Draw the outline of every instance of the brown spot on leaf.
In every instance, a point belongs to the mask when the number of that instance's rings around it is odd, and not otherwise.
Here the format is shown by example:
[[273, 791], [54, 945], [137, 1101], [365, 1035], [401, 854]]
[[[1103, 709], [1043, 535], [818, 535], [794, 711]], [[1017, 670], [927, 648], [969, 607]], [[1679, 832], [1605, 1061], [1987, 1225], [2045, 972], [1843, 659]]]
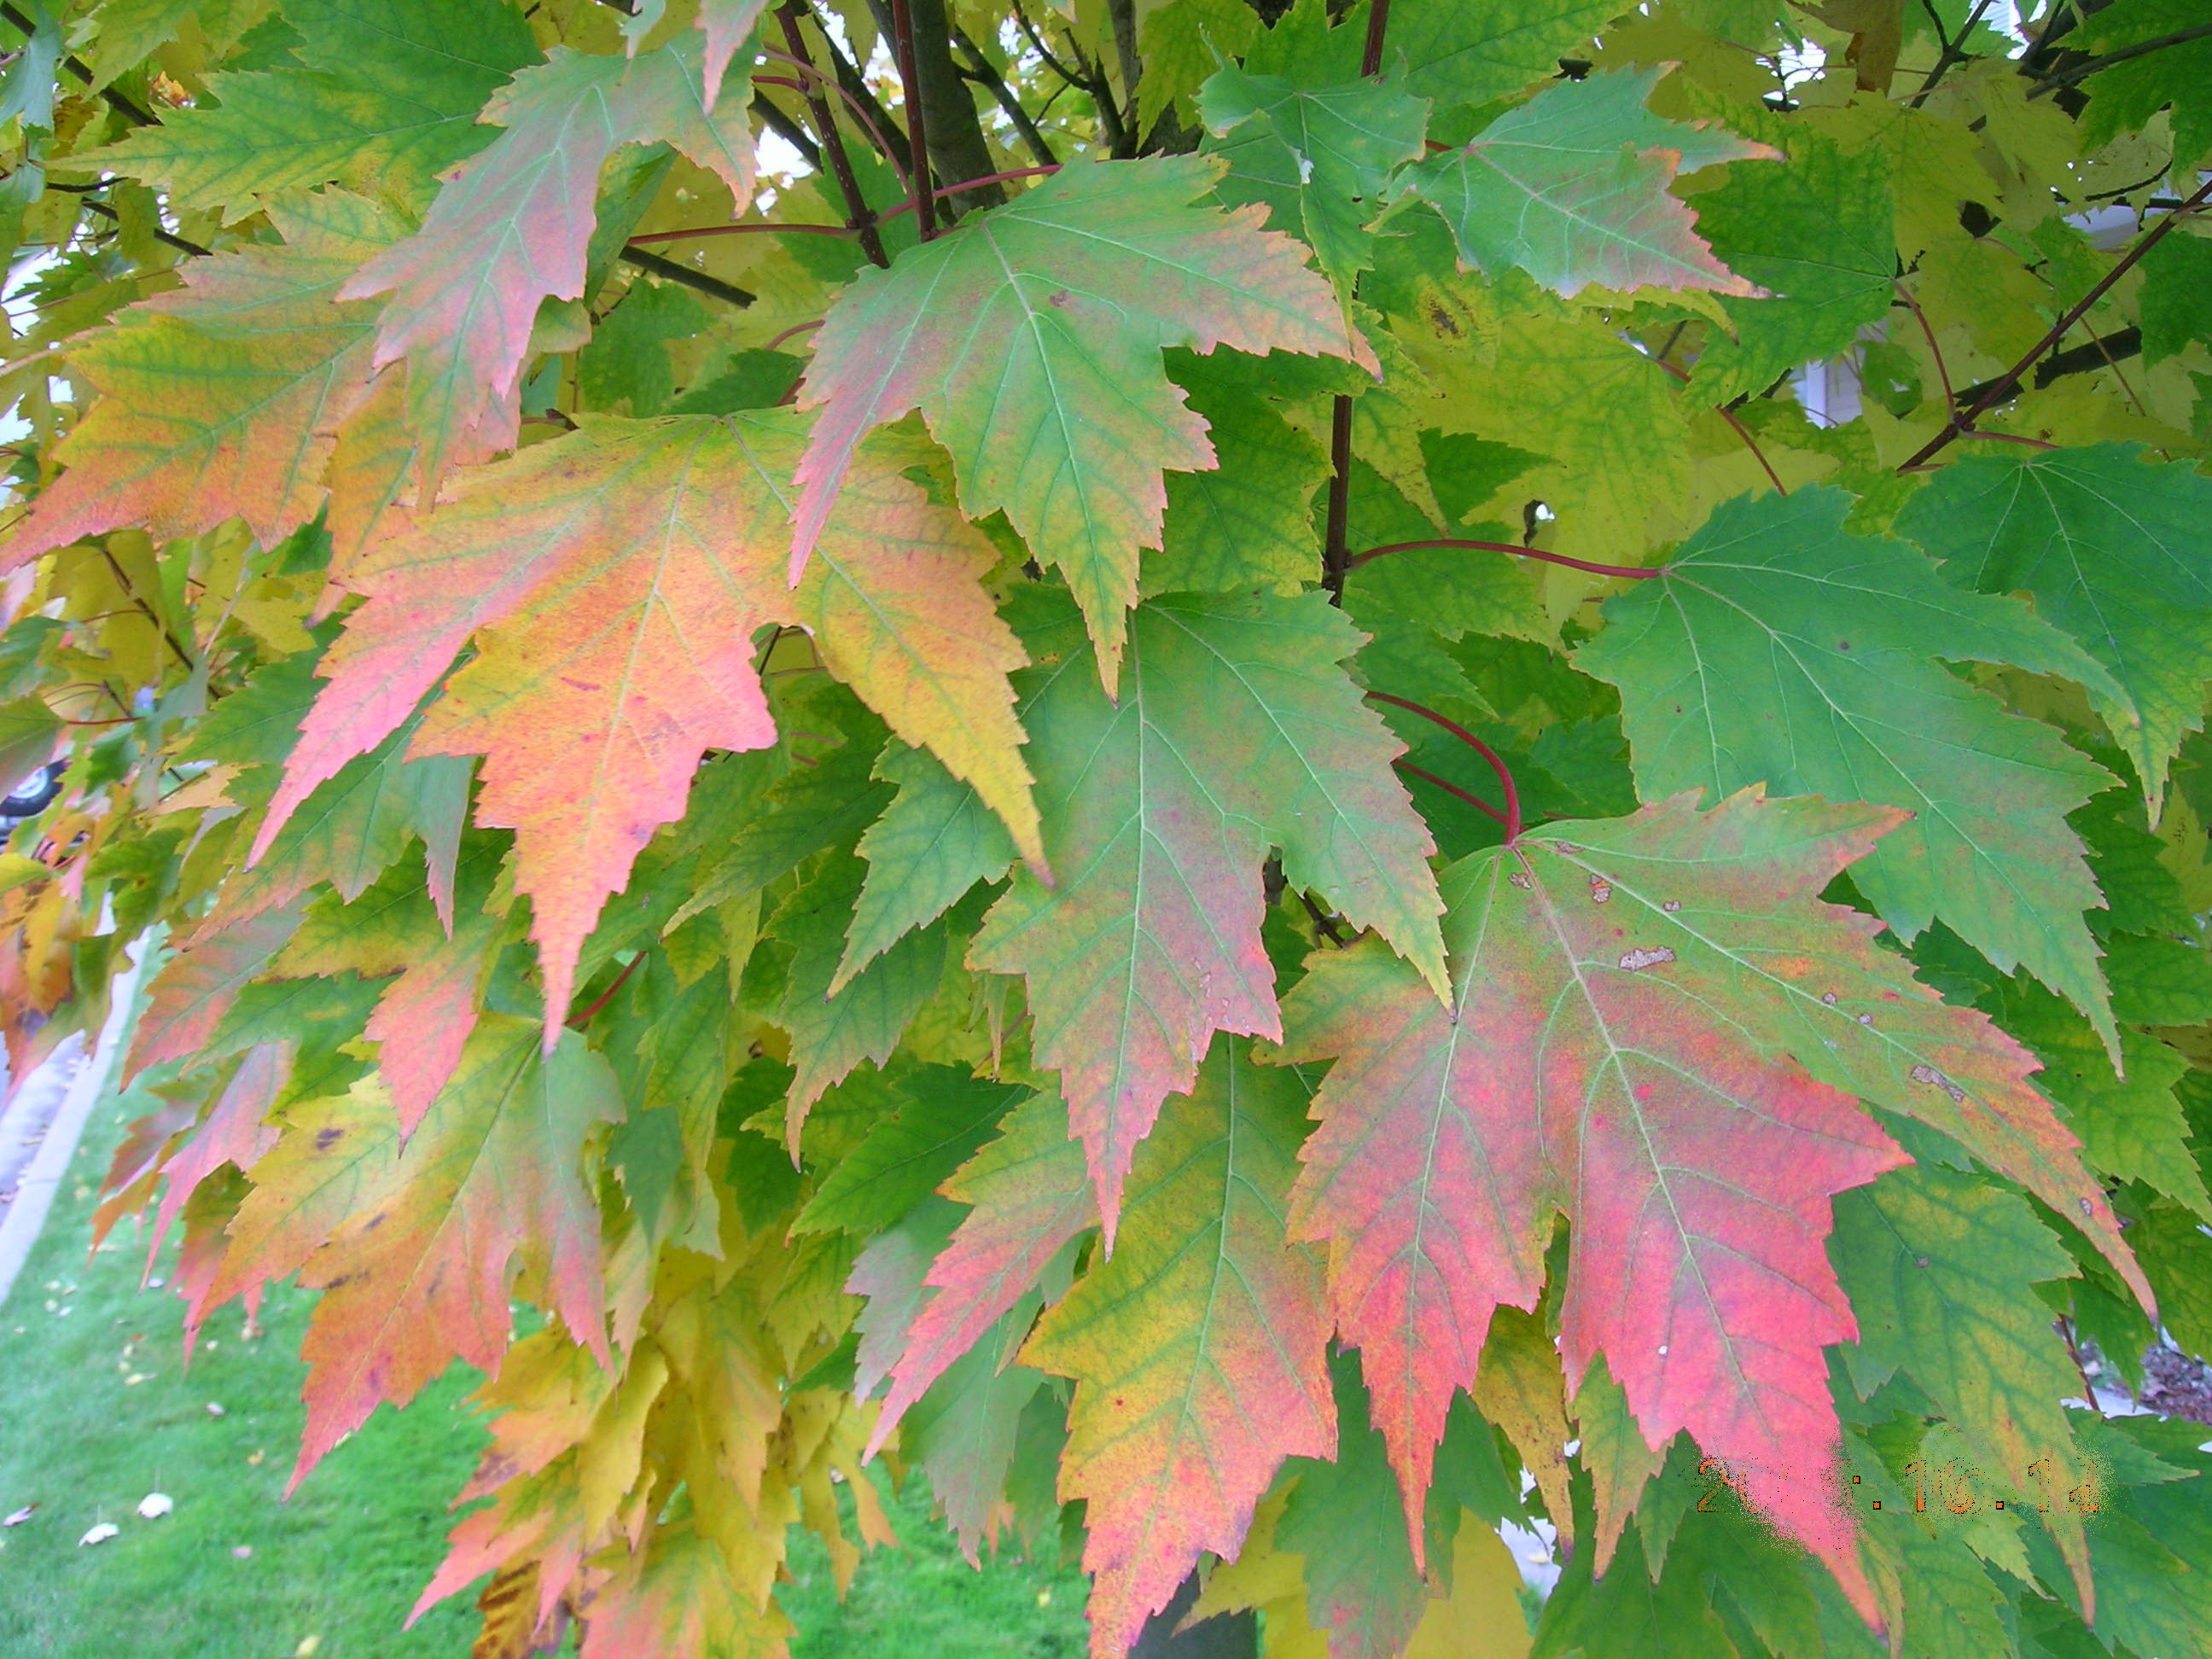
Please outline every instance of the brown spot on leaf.
[[1941, 1088], [1954, 1103], [1963, 1103], [1966, 1097], [1964, 1090], [1931, 1066], [1923, 1064], [1913, 1066], [1909, 1074], [1914, 1082]]

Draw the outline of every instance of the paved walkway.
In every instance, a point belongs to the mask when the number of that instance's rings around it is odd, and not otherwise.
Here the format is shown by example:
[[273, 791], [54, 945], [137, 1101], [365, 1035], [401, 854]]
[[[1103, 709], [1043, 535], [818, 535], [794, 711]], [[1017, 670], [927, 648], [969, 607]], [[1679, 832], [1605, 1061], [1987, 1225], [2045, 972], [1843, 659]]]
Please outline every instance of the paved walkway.
[[81, 1036], [66, 1041], [27, 1079], [0, 1114], [0, 1302], [4, 1302], [39, 1235], [92, 1109], [106, 1089], [117, 1062], [117, 1051], [135, 1012], [142, 946], [137, 946], [113, 987], [110, 1014], [88, 1060]]

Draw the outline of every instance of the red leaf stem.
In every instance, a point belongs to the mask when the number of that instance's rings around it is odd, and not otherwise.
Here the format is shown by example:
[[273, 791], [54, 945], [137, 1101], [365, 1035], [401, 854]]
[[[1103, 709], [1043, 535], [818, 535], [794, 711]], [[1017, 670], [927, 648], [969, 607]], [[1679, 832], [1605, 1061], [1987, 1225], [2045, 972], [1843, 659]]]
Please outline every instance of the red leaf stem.
[[817, 319], [793, 325], [774, 337], [768, 342], [764, 349], [773, 350], [785, 342], [798, 335], [821, 327], [825, 319]]
[[[1729, 408], [1717, 403], [1711, 407], [1731, 428], [1754, 457], [1780, 495], [1787, 496], [1790, 493], [1755, 438]], [[1684, 384], [1691, 380], [1689, 372], [1654, 354], [1650, 359], [1656, 365]]]
[[909, 141], [910, 163], [907, 181], [921, 241], [932, 240], [937, 233], [933, 196], [930, 187], [926, 123], [908, 0], [890, 0], [896, 62], [901, 81]]
[[631, 246], [732, 234], [790, 232], [847, 237], [857, 234], [855, 228], [799, 222], [732, 222], [644, 234], [629, 239]]
[[1900, 300], [1913, 315], [1928, 343], [1944, 392], [1944, 406], [1948, 410], [1955, 407], [1956, 398], [1946, 362], [1931, 326], [1916, 300], [1900, 280], [1893, 280], [1893, 287]]
[[[872, 143], [905, 183], [909, 176], [895, 148], [878, 125], [867, 107], [844, 85], [810, 61], [764, 47], [762, 55], [809, 74], [823, 86], [836, 92], [870, 137]], [[756, 76], [754, 82], [793, 86], [788, 82]], [[814, 95], [801, 85], [793, 88], [811, 100]]]
[[641, 950], [626, 965], [603, 993], [585, 1007], [573, 1015], [566, 1023], [572, 1029], [580, 1030], [605, 1008], [646, 959], [647, 952]]
[[[1059, 164], [1047, 166], [1036, 166], [1002, 172], [979, 178], [935, 186], [931, 193], [933, 198], [942, 198], [1004, 182], [1057, 173], [1060, 168]], [[910, 200], [887, 210], [880, 217], [886, 221], [914, 210]]]
[[1505, 809], [1501, 820], [1505, 828], [1507, 844], [1517, 842], [1522, 825], [1517, 787], [1503, 758], [1487, 744], [1460, 724], [1422, 704], [1389, 694], [1370, 690], [1364, 694], [1368, 699], [1391, 704], [1426, 719], [1471, 746], [1488, 762], [1499, 780], [1505, 799]]
[[1396, 769], [1419, 778], [1459, 799], [1463, 802], [1502, 823], [1506, 822], [1505, 814], [1469, 791], [1429, 770], [1408, 761], [1400, 759], [1393, 763]]
[[1978, 429], [1959, 433], [1960, 437], [2009, 442], [2045, 451], [2054, 450], [2061, 447], [2046, 441], [2023, 435]]
[[1524, 545], [1477, 539], [1439, 538], [1422, 539], [1376, 546], [1351, 557], [1345, 567], [1349, 569], [1389, 553], [1431, 548], [1461, 548], [1489, 550], [1553, 563], [1603, 576], [1639, 580], [1664, 575], [1665, 567], [1631, 567], [1599, 563]]

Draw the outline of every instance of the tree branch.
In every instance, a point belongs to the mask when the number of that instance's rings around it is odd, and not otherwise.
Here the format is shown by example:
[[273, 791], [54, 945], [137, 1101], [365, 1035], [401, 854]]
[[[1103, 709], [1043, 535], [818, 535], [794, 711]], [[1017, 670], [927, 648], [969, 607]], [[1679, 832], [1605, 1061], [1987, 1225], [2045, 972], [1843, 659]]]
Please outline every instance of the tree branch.
[[634, 267], [741, 307], [750, 307], [758, 299], [756, 295], [690, 266], [628, 244], [620, 251], [619, 258]]
[[1042, 166], [1056, 166], [1059, 160], [1009, 83], [964, 29], [955, 27], [954, 42], [969, 62], [974, 75], [992, 94], [1036, 161]]
[[2107, 68], [2174, 46], [2212, 37], [2212, 23], [2205, 23], [2116, 49], [2039, 79], [2028, 95], [2033, 99], [2074, 84]]
[[[821, 148], [847, 204], [847, 225], [857, 234], [866, 256], [879, 268], [888, 268], [890, 261], [875, 224], [873, 214], [863, 196], [828, 101], [810, 87], [803, 94], [820, 136]], [[805, 40], [795, 0], [790, 0], [777, 11], [783, 36], [793, 58], [812, 72], [809, 79], [818, 76]]]

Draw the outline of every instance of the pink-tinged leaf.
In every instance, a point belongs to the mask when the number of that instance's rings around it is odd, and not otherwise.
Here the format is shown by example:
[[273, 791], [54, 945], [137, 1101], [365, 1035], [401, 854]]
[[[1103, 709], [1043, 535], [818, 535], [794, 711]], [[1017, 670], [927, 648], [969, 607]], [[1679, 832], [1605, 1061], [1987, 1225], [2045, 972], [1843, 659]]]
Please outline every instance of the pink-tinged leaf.
[[405, 1624], [410, 1628], [432, 1607], [477, 1579], [520, 1559], [535, 1556], [539, 1567], [538, 1622], [544, 1625], [580, 1571], [586, 1547], [580, 1495], [573, 1470], [563, 1468], [507, 1486], [494, 1503], [469, 1513], [449, 1534], [447, 1553], [408, 1615]]
[[793, 580], [813, 553], [862, 437], [917, 409], [953, 459], [963, 510], [976, 520], [1003, 508], [1039, 562], [1063, 568], [1098, 647], [1097, 668], [1109, 690], [1115, 684], [1128, 608], [1137, 598], [1138, 549], [1159, 547], [1167, 470], [1208, 470], [1218, 465], [1205, 423], [1167, 378], [1160, 353], [1167, 346], [1330, 355], [1376, 369], [1372, 352], [1349, 329], [1328, 283], [1308, 268], [1302, 244], [1261, 228], [1265, 211], [1195, 205], [1226, 167], [1217, 158], [1183, 155], [1072, 165], [1018, 198], [902, 256], [890, 270], [863, 270], [831, 309], [819, 333], [799, 403], [823, 411], [801, 468], [791, 560]]
[[1445, 983], [1429, 837], [1389, 764], [1401, 749], [1340, 665], [1363, 638], [1318, 592], [1291, 599], [1261, 593], [1152, 599], [1133, 613], [1122, 698], [1110, 703], [1091, 672], [1082, 635], [1065, 607], [1027, 633], [1041, 680], [1023, 709], [1058, 890], [1018, 872], [969, 949], [972, 966], [1026, 976], [1037, 1061], [1060, 1069], [1073, 1132], [1084, 1140], [1110, 1243], [1128, 1161], [1170, 1092], [1187, 1091], [1217, 1031], [1279, 1036], [1273, 969], [1262, 945], [1262, 860], [1278, 847], [1289, 884], [1322, 894], [1357, 927], [1374, 927], [1441, 994]]
[[197, 1130], [163, 1164], [161, 1172], [167, 1184], [149, 1240], [149, 1268], [185, 1204], [204, 1180], [226, 1164], [246, 1172], [276, 1144], [280, 1131], [264, 1119], [291, 1074], [293, 1054], [289, 1044], [267, 1043], [251, 1048]]
[[1618, 822], [1555, 825], [1464, 861], [1447, 877], [1455, 1006], [1440, 1010], [1404, 967], [1371, 946], [1319, 956], [1287, 1008], [1291, 1058], [1333, 1058], [1295, 1199], [1295, 1235], [1328, 1242], [1338, 1330], [1358, 1347], [1418, 1537], [1431, 1459], [1454, 1390], [1470, 1386], [1494, 1309], [1534, 1306], [1556, 1212], [1574, 1225], [1561, 1308], [1562, 1356], [1573, 1382], [1601, 1355], [1651, 1448], [1686, 1427], [1705, 1451], [1748, 1472], [1752, 1501], [1830, 1565], [1862, 1608], [1872, 1606], [1848, 1523], [1826, 1489], [1839, 1437], [1823, 1349], [1856, 1333], [1825, 1251], [1833, 1195], [1905, 1160], [1846, 1093], [1823, 1078], [1838, 1050], [1866, 1055], [1885, 1026], [1940, 1024], [1962, 1046], [1991, 1033], [1982, 1017], [1944, 1006], [1871, 942], [1880, 924], [1818, 901], [1817, 892], [1901, 819], [1894, 811], [1804, 799], [1767, 803], [1747, 793], [1701, 814], [1687, 795]]
[[422, 474], [432, 485], [471, 438], [503, 449], [514, 441], [512, 404], [542, 301], [581, 297], [600, 172], [615, 151], [627, 145], [665, 141], [723, 179], [739, 213], [750, 203], [756, 168], [743, 87], [714, 114], [702, 76], [703, 38], [690, 33], [635, 58], [579, 54], [556, 46], [546, 64], [525, 70], [487, 106], [483, 118], [507, 130], [446, 184], [416, 234], [368, 263], [341, 290], [348, 300], [389, 294], [375, 348], [376, 365], [408, 359], [408, 405], [422, 445]]
[[840, 504], [814, 566], [795, 592], [784, 581], [790, 475], [805, 437], [803, 417], [774, 410], [740, 416], [589, 422], [583, 430], [462, 476], [413, 533], [380, 548], [353, 579], [369, 597], [319, 667], [331, 681], [309, 714], [255, 846], [258, 857], [315, 785], [403, 722], [473, 635], [477, 653], [424, 716], [414, 754], [483, 755], [477, 822], [517, 830], [516, 886], [533, 900], [533, 929], [544, 957], [548, 1038], [566, 1015], [576, 958], [607, 896], [623, 889], [638, 852], [659, 826], [683, 817], [692, 775], [707, 750], [764, 748], [776, 735], [754, 660], [753, 634], [778, 621], [814, 630], [827, 664], [906, 739], [927, 747], [981, 793], [1042, 865], [1007, 672], [1024, 659], [979, 582], [992, 560], [980, 535], [900, 474], [913, 449], [892, 439], [870, 447]]
[[719, 95], [726, 69], [738, 48], [743, 46], [770, 5], [770, 0], [700, 0], [696, 23], [705, 38], [704, 81], [707, 108], [711, 112]]
[[550, 1057], [541, 1057], [532, 1023], [491, 1014], [480, 1019], [456, 1074], [404, 1149], [391, 1107], [371, 1079], [346, 1096], [295, 1107], [277, 1146], [257, 1164], [258, 1184], [233, 1222], [223, 1265], [193, 1312], [295, 1272], [305, 1286], [322, 1291], [306, 1340], [307, 1419], [293, 1484], [383, 1401], [403, 1406], [456, 1358], [495, 1371], [514, 1334], [508, 1301], [514, 1274], [526, 1262], [544, 1273], [552, 1305], [577, 1341], [606, 1358], [599, 1210], [579, 1169], [584, 1139], [596, 1124], [619, 1119], [624, 1108], [607, 1064], [570, 1033]]
[[122, 1074], [127, 1079], [148, 1066], [166, 1061], [190, 1060], [208, 1044], [222, 1018], [245, 986], [259, 974], [296, 932], [306, 908], [306, 897], [297, 895], [287, 903], [198, 939], [170, 960], [156, 977]]
[[775, 1659], [787, 1653], [790, 1625], [775, 1604], [757, 1605], [723, 1548], [688, 1525], [659, 1528], [641, 1556], [622, 1563], [617, 1577], [595, 1596], [582, 1636], [579, 1659], [673, 1659], [673, 1656], [711, 1656], [711, 1659]]
[[1112, 1258], [1101, 1257], [1039, 1325], [1022, 1354], [1025, 1363], [1076, 1380], [1059, 1488], [1063, 1499], [1087, 1502], [1086, 1567], [1094, 1575], [1090, 1611], [1093, 1659], [1120, 1659], [1205, 1552], [1236, 1558], [1258, 1502], [1286, 1456], [1334, 1457], [1337, 1419], [1327, 1360], [1329, 1319], [1319, 1256], [1285, 1237], [1285, 1213], [1308, 1096], [1295, 1075], [1251, 1065], [1244, 1042], [1217, 1040], [1191, 1095], [1167, 1114], [1133, 1165], [1123, 1243]]
[[1664, 68], [1602, 73], [1556, 83], [1492, 121], [1464, 148], [1435, 155], [1403, 173], [1397, 194], [1431, 204], [1453, 228], [1463, 266], [1498, 275], [1516, 265], [1546, 287], [1570, 297], [1589, 286], [1624, 292], [1644, 287], [1760, 297], [1765, 291], [1723, 266], [1695, 230], [1692, 210], [1668, 189], [1676, 177], [1716, 164], [1748, 160], [1780, 161], [1778, 151], [1702, 123], [1682, 123], [1652, 115], [1644, 106]]
[[[868, 1456], [880, 1449], [908, 1409], [1030, 1289], [1066, 1243], [1096, 1223], [1097, 1212], [1079, 1146], [1068, 1138], [1066, 1105], [1054, 1095], [1039, 1094], [1009, 1115], [1004, 1133], [957, 1172], [940, 1190], [971, 1207], [927, 1271], [924, 1282], [932, 1293], [903, 1328], [893, 1357], [858, 1379], [854, 1391], [864, 1398], [886, 1374], [892, 1383], [868, 1443]], [[871, 1291], [857, 1273], [848, 1289], [861, 1294]]]
[[463, 919], [453, 933], [408, 967], [385, 990], [364, 1029], [363, 1036], [379, 1044], [378, 1069], [386, 1082], [403, 1136], [411, 1135], [452, 1078], [477, 1020], [477, 996], [494, 960], [489, 948], [498, 924], [493, 918], [479, 915]]
[[325, 471], [338, 431], [368, 397], [375, 307], [334, 302], [340, 285], [399, 233], [398, 222], [365, 199], [333, 191], [272, 203], [269, 215], [284, 245], [250, 246], [189, 262], [178, 271], [183, 285], [128, 308], [70, 354], [70, 368], [100, 393], [56, 452], [64, 474], [38, 497], [0, 555], [0, 573], [70, 543], [126, 526], [143, 526], [157, 541], [204, 533], [239, 517], [265, 547], [313, 518], [325, 499]]

